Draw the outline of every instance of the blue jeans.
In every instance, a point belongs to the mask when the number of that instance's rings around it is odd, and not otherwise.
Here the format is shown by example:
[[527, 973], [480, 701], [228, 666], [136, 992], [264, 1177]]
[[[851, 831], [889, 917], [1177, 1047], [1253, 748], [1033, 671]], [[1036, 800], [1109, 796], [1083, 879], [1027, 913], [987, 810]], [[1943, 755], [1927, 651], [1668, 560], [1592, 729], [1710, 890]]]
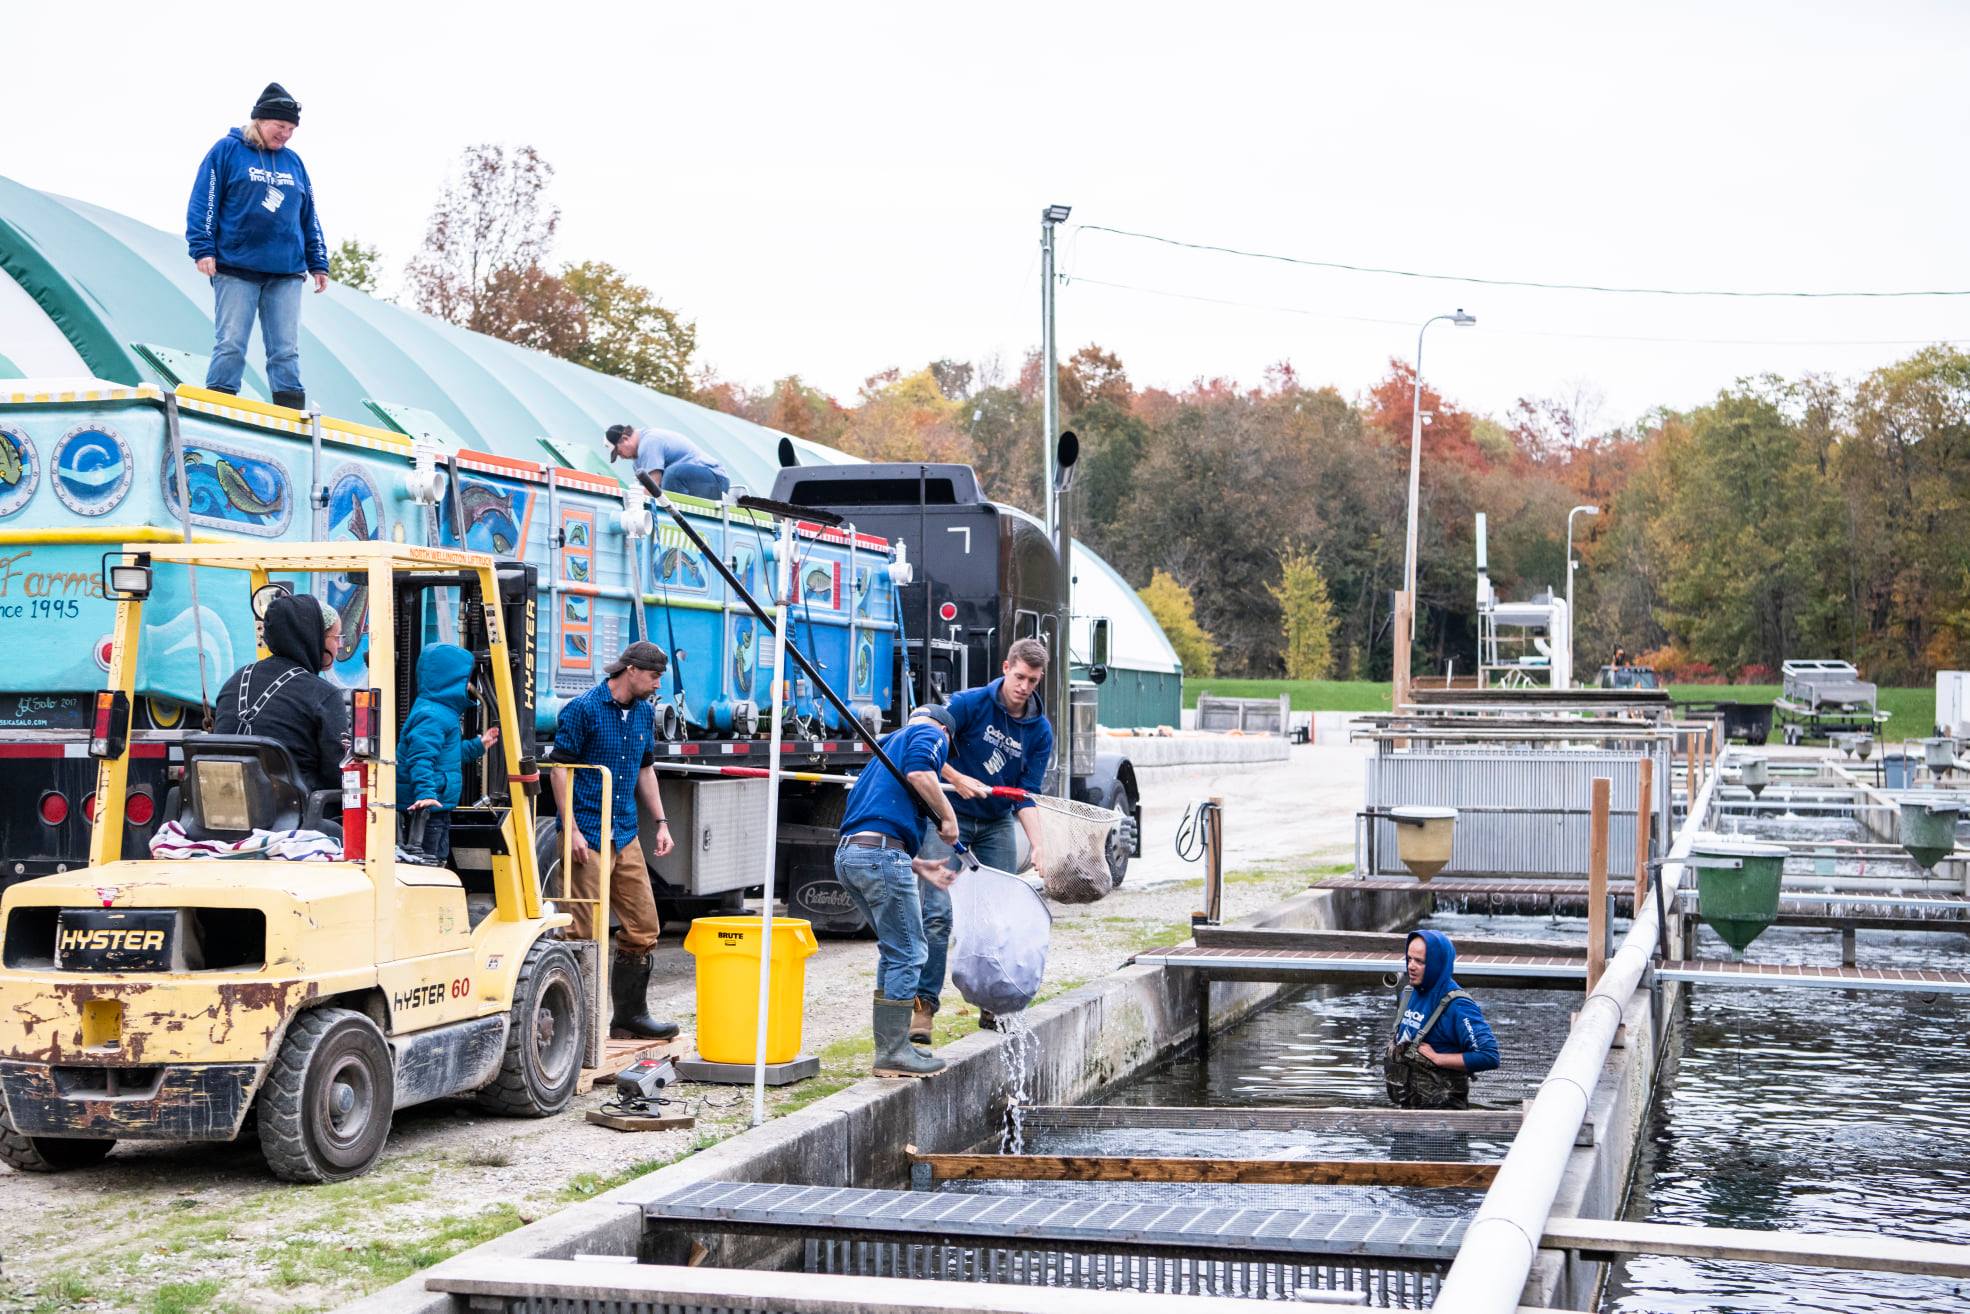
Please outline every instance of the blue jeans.
[[[918, 996], [933, 1002], [939, 999], [945, 983], [952, 923], [952, 907], [949, 893], [926, 882], [921, 883], [922, 918], [928, 953], [918, 980]], [[1013, 873], [1017, 864], [1017, 846], [1012, 816], [982, 821], [958, 815], [960, 839], [982, 865]], [[925, 847], [925, 856], [931, 856], [932, 847], [943, 849], [932, 834]]]
[[662, 489], [715, 501], [721, 499], [730, 489], [730, 481], [707, 466], [691, 461], [676, 462], [664, 469], [661, 485]]
[[276, 392], [304, 392], [299, 372], [298, 338], [301, 301], [306, 278], [302, 276], [270, 277], [265, 283], [218, 273], [211, 280], [215, 295], [215, 342], [205, 382], [206, 388], [237, 393], [244, 373], [247, 344], [257, 314], [261, 327], [270, 389]]
[[[919, 895], [919, 881], [911, 869], [909, 855], [900, 850], [861, 847], [843, 843], [837, 847], [834, 872], [875, 930], [878, 942], [877, 989], [886, 1000], [908, 1000], [919, 995], [919, 978], [927, 956], [923, 910]], [[948, 936], [949, 909], [946, 901], [945, 925]]]
[[450, 855], [450, 833], [452, 818], [451, 812], [442, 808], [431, 808], [420, 811], [425, 821], [420, 851], [442, 863], [447, 862]]

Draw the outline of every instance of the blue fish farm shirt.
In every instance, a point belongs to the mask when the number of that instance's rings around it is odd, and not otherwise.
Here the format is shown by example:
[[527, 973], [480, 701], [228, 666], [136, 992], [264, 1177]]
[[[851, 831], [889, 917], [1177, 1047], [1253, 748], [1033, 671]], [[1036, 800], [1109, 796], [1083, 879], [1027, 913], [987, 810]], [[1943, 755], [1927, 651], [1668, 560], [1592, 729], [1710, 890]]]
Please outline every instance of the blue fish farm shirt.
[[[948, 708], [957, 723], [950, 760], [953, 768], [988, 785], [1016, 787], [1031, 793], [1043, 792], [1054, 745], [1054, 732], [1037, 696], [1030, 698], [1023, 715], [1008, 713], [1000, 698], [1003, 681], [1001, 676], [981, 688], [963, 691], [949, 700]], [[1029, 801], [989, 797], [981, 799], [953, 798], [954, 809], [961, 818], [992, 822], [1034, 805]]]
[[[612, 846], [619, 848], [635, 840], [639, 828], [634, 786], [640, 769], [654, 763], [654, 707], [645, 699], [626, 707], [614, 700], [606, 683], [600, 683], [565, 704], [558, 715], [554, 743], [555, 759], [565, 762], [580, 762], [607, 767], [612, 777]], [[592, 848], [601, 845], [601, 783], [594, 772], [578, 771], [573, 774], [573, 810], [576, 824]]]
[[[1500, 1061], [1499, 1048], [1480, 1007], [1470, 997], [1454, 999], [1423, 1040], [1439, 1053], [1462, 1053], [1467, 1073], [1474, 1074], [1498, 1068]], [[1434, 930], [1411, 931], [1408, 941], [1423, 940], [1426, 957], [1421, 981], [1403, 1005], [1395, 1033], [1396, 1043], [1406, 1043], [1415, 1037], [1444, 995], [1460, 988], [1452, 975], [1457, 952], [1449, 936]]]
[[210, 149], [200, 166], [187, 206], [186, 241], [191, 259], [215, 258], [219, 272], [257, 280], [328, 270], [328, 253], [309, 176], [299, 156], [289, 148], [273, 151], [252, 147], [237, 127]]
[[[862, 831], [876, 831], [903, 842], [911, 856], [916, 856], [925, 836], [927, 813], [912, 789], [908, 788], [877, 760], [871, 760], [862, 770], [848, 797], [839, 835], [845, 837]], [[936, 724], [921, 721], [907, 724], [881, 740], [882, 748], [905, 774], [917, 771], [940, 772], [946, 760], [948, 744], [944, 731]]]

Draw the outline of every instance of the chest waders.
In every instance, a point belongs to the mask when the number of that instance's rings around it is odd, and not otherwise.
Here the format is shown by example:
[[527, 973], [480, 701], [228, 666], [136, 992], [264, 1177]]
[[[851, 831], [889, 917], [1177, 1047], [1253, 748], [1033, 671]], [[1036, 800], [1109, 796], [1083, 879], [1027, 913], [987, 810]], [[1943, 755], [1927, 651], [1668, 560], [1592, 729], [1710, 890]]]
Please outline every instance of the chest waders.
[[[1419, 1109], [1468, 1108], [1470, 1077], [1463, 1071], [1441, 1068], [1419, 1054], [1417, 1049], [1439, 1021], [1453, 1000], [1471, 997], [1463, 990], [1451, 990], [1442, 997], [1410, 1041], [1400, 1044], [1392, 1038], [1384, 1048], [1382, 1062], [1387, 1096], [1395, 1107]], [[1400, 1031], [1402, 1013], [1412, 992], [1406, 986], [1398, 995], [1395, 1030]]]

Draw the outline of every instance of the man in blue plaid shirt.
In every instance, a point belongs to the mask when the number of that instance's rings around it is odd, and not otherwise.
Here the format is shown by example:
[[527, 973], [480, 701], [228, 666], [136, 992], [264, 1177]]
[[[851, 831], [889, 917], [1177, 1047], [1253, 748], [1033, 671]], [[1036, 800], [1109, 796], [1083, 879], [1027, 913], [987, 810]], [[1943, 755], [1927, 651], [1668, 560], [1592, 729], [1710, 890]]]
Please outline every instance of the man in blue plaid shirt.
[[[653, 770], [655, 718], [651, 702], [669, 662], [663, 650], [649, 642], [629, 645], [605, 671], [607, 679], [564, 705], [558, 715], [552, 760], [604, 766], [610, 771], [612, 794], [611, 843], [611, 906], [620, 927], [611, 970], [612, 1030], [643, 1038], [666, 1039], [678, 1034], [677, 1023], [655, 1019], [648, 1011], [649, 957], [662, 932], [643, 846], [638, 840], [638, 802], [648, 809], [658, 825], [649, 852], [660, 859], [674, 848]], [[601, 785], [594, 772], [550, 772], [562, 824], [569, 825], [572, 811], [571, 938], [596, 938], [590, 913], [600, 882]]]

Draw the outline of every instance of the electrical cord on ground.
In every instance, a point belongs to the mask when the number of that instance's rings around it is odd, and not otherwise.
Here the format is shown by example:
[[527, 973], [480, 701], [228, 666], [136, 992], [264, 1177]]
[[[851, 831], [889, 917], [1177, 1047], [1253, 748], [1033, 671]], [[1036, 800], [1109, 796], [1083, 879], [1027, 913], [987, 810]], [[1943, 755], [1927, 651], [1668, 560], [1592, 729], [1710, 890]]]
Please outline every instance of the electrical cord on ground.
[[647, 1117], [667, 1116], [660, 1110], [670, 1107], [687, 1111], [694, 1118], [702, 1116], [707, 1109], [715, 1111], [736, 1107], [746, 1098], [744, 1089], [735, 1088], [720, 1098], [712, 1092], [693, 1097], [666, 1097], [618, 1096], [606, 1101], [600, 1106], [602, 1112], [613, 1115]]
[[1208, 800], [1200, 800], [1188, 808], [1176, 832], [1174, 843], [1177, 856], [1183, 862], [1196, 862], [1203, 856], [1211, 813], [1221, 811], [1221, 806]]

